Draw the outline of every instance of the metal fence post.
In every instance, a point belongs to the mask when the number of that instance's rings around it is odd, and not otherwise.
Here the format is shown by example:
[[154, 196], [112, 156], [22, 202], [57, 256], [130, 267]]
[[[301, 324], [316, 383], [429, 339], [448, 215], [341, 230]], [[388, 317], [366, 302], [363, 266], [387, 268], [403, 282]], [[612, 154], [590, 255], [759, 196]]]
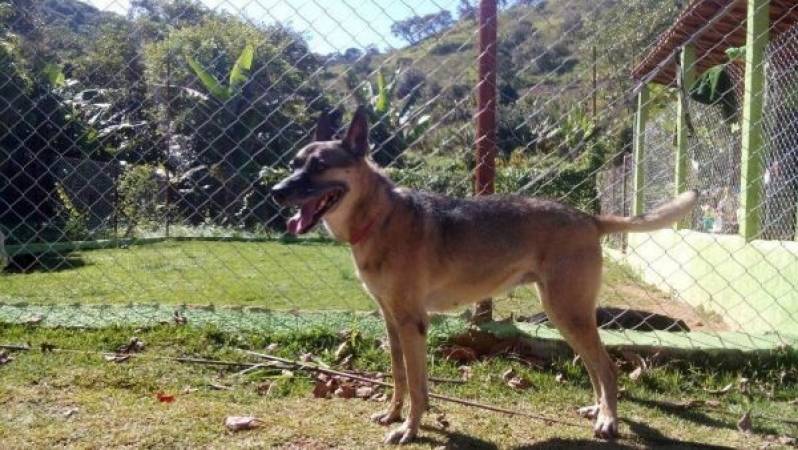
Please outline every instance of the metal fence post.
[[[476, 139], [476, 166], [474, 191], [476, 195], [488, 195], [494, 193], [496, 142], [496, 69], [497, 11], [496, 0], [480, 0], [478, 73], [479, 77], [477, 94]], [[474, 322], [490, 321], [492, 317], [493, 304], [491, 299], [487, 299], [480, 302], [475, 309]]]
[[632, 214], [637, 215], [642, 214], [644, 209], [644, 196], [645, 174], [644, 166], [645, 150], [645, 132], [648, 115], [649, 90], [647, 84], [643, 84], [639, 92], [637, 110], [634, 133], [634, 194], [632, 208]]
[[[681, 88], [678, 92], [677, 119], [677, 141], [674, 184], [677, 195], [687, 190], [687, 172], [689, 168], [688, 139], [688, 130], [686, 105], [689, 100], [687, 93], [695, 80], [695, 68], [696, 56], [694, 47], [690, 44], [686, 44], [682, 49], [679, 68], [680, 72], [677, 76], [681, 77]], [[688, 228], [689, 219], [684, 219], [674, 225], [676, 229], [683, 229]]]
[[741, 189], [740, 206], [742, 213], [740, 220], [740, 233], [747, 240], [752, 240], [760, 234], [761, 222], [763, 175], [763, 154], [762, 118], [764, 83], [764, 61], [765, 51], [769, 38], [769, 0], [748, 0], [748, 14], [747, 18], [744, 92], [742, 119]]

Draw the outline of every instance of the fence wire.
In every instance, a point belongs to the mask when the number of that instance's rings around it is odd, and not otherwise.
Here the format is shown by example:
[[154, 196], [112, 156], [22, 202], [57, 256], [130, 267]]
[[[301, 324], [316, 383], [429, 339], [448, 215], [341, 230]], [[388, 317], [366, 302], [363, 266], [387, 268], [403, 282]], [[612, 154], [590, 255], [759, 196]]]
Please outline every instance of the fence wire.
[[[322, 228], [303, 238], [287, 238], [284, 225], [291, 212], [270, 200], [270, 187], [288, 173], [288, 160], [311, 139], [315, 117], [323, 111], [338, 112], [342, 128], [356, 105], [367, 105], [374, 159], [400, 185], [461, 197], [473, 194], [478, 20], [473, 1], [337, 2], [334, 9], [316, 2], [133, 2], [129, 5], [15, 0], [0, 3], [0, 226], [9, 263], [0, 277], [0, 320], [78, 326], [169, 322], [174, 314], [194, 315], [199, 322], [241, 329], [275, 326], [299, 327], [303, 320], [348, 317], [307, 311], [368, 311], [374, 307], [361, 289], [345, 247], [332, 242]], [[683, 234], [665, 244], [657, 235], [607, 237], [607, 275], [598, 320], [605, 329], [618, 330], [621, 342], [640, 342], [638, 331], [653, 331], [649, 342], [694, 346], [760, 346], [770, 332], [797, 325], [795, 274], [772, 261], [795, 261], [796, 218], [798, 180], [797, 27], [776, 36], [767, 47], [764, 168], [760, 237], [772, 246], [710, 250], [703, 237], [740, 234], [743, 65], [728, 64], [734, 107], [686, 100], [689, 119], [687, 185], [703, 194], [689, 227], [696, 235]], [[635, 200], [633, 143], [634, 98], [640, 83], [629, 75], [632, 66], [658, 47], [679, 13], [674, 6], [653, 0], [548, 2], [520, 0], [500, 4], [498, 62], [497, 192], [554, 198], [590, 213], [629, 215]], [[674, 86], [664, 86], [652, 100], [645, 134], [643, 206], [648, 211], [674, 197], [677, 108]], [[496, 315], [521, 317], [534, 324], [542, 322], [535, 292], [521, 288], [496, 301]], [[716, 5], [690, 39], [696, 39], [732, 9]], [[765, 300], [751, 300], [752, 291], [769, 284]], [[742, 21], [722, 33], [727, 37], [746, 27]], [[751, 267], [752, 251], [765, 271]], [[735, 283], [741, 277], [753, 278], [746, 287]]]

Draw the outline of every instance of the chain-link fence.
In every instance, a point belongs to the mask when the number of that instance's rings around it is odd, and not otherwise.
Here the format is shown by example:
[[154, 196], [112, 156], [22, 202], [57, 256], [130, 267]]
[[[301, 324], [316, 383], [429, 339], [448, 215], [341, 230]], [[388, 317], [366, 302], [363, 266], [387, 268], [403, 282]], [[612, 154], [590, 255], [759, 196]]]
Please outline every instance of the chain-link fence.
[[[288, 162], [312, 137], [315, 118], [325, 110], [342, 130], [357, 105], [366, 105], [374, 159], [398, 185], [456, 196], [472, 195], [477, 164], [474, 156], [479, 19], [474, 2], [424, 0], [325, 4], [284, 0], [243, 2], [93, 1], [0, 1], [0, 227], [10, 261], [0, 277], [0, 319], [80, 326], [169, 321], [183, 316], [232, 328], [287, 327], [340, 315], [312, 311], [369, 311], [375, 308], [360, 287], [345, 246], [333, 242], [322, 228], [298, 239], [284, 233], [290, 212], [271, 201], [270, 188], [289, 172]], [[686, 126], [684, 187], [700, 189], [702, 200], [687, 231], [609, 237], [599, 321], [617, 343], [748, 348], [784, 342], [796, 326], [796, 265], [795, 237], [798, 137], [796, 107], [796, 28], [783, 31], [797, 11], [776, 3], [778, 21], [766, 53], [763, 169], [759, 238], [775, 240], [766, 244], [739, 243], [716, 249], [702, 239], [720, 234], [737, 239], [742, 232], [744, 64], [705, 57], [727, 50], [747, 25], [730, 17], [741, 5], [695, 1], [680, 13], [671, 3], [651, 0], [585, 2], [577, 0], [555, 1], [500, 1], [497, 52], [496, 192], [555, 198], [589, 213], [631, 214], [637, 197], [645, 212], [673, 197], [677, 187], [677, 134]], [[671, 64], [680, 47], [700, 40], [706, 47], [694, 63], [698, 77], [713, 63], [724, 64], [725, 89], [710, 81], [710, 99], [685, 98], [683, 124]], [[517, 326], [527, 331], [545, 326], [531, 314], [541, 309], [534, 291], [519, 289], [495, 301], [496, 315], [528, 318]], [[641, 162], [633, 159], [635, 98], [643, 81], [652, 86]], [[683, 34], [672, 32], [691, 11], [706, 19]], [[629, 76], [638, 61], [649, 62], [650, 69]], [[646, 174], [641, 190], [635, 186], [636, 171]]]

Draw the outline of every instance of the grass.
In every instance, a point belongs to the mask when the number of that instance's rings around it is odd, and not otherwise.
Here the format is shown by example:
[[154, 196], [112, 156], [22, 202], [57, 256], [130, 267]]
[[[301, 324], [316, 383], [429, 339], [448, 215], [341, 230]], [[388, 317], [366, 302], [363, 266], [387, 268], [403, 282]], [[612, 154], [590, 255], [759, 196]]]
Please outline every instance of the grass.
[[[0, 302], [15, 304], [21, 302], [42, 305], [125, 305], [129, 304], [192, 305], [210, 305], [265, 308], [277, 310], [374, 310], [375, 306], [363, 289], [354, 272], [353, 263], [347, 247], [327, 242], [290, 242], [271, 241], [229, 242], [195, 240], [191, 241], [169, 241], [131, 246], [115, 249], [89, 250], [40, 258], [39, 263], [24, 271], [7, 271], [0, 273]], [[641, 282], [636, 276], [623, 266], [607, 261], [605, 265], [604, 287], [600, 297], [601, 305], [637, 307], [657, 312], [673, 313], [680, 317], [690, 314], [665, 295]], [[534, 287], [522, 287], [495, 301], [497, 316], [530, 315], [541, 310]]]
[[[36, 348], [42, 343], [93, 353], [17, 352], [13, 361], [0, 366], [0, 441], [5, 449], [63, 446], [76, 448], [175, 447], [377, 448], [385, 429], [367, 421], [367, 416], [385, 405], [361, 400], [312, 399], [311, 382], [301, 371], [289, 376], [262, 371], [237, 377], [235, 369], [174, 363], [157, 357], [187, 355], [212, 359], [245, 360], [237, 348], [262, 349], [277, 342], [279, 355], [294, 358], [307, 351], [330, 363], [342, 337], [333, 329], [315, 329], [280, 335], [228, 332], [212, 327], [162, 325], [150, 328], [114, 327], [87, 330], [0, 325], [0, 343], [28, 343]], [[591, 439], [587, 422], [576, 417], [573, 409], [590, 401], [589, 383], [584, 370], [565, 359], [532, 369], [513, 361], [498, 358], [472, 363], [473, 377], [463, 385], [435, 384], [433, 391], [579, 423], [580, 427], [541, 424], [532, 420], [435, 402], [424, 423], [420, 441], [410, 448], [576, 448], [711, 448], [717, 446], [755, 449], [779, 436], [796, 434], [796, 426], [785, 421], [798, 419], [792, 400], [798, 396], [796, 353], [784, 349], [763, 360], [752, 358], [747, 366], [729, 371], [708, 361], [701, 367], [677, 361], [661, 362], [635, 382], [625, 375], [620, 376], [623, 392], [620, 405], [624, 438], [611, 444]], [[388, 357], [372, 337], [351, 338], [357, 369], [388, 371]], [[123, 363], [106, 362], [96, 351], [113, 351], [135, 335], [146, 343], [142, 356]], [[262, 428], [235, 433], [223, 429], [225, 416], [251, 414], [265, 420]], [[512, 390], [501, 381], [501, 373], [510, 366], [533, 382], [534, 388], [523, 391]], [[457, 365], [444, 361], [434, 350], [430, 357], [431, 374], [443, 377], [457, 377]], [[735, 422], [749, 408], [754, 415], [752, 434], [738, 433]], [[737, 386], [742, 376], [748, 379], [749, 395], [736, 388], [721, 396], [707, 391], [732, 383]], [[719, 400], [717, 407], [684, 406], [688, 400]], [[255, 388], [266, 380], [276, 383], [269, 395], [259, 395]], [[177, 395], [173, 404], [160, 403], [154, 396], [159, 391]], [[434, 418], [444, 412], [451, 426], [444, 431]], [[230, 390], [214, 390], [210, 383], [228, 386]], [[565, 382], [557, 382], [556, 375], [562, 374]]]
[[323, 243], [168, 241], [117, 249], [92, 250], [73, 253], [64, 257], [51, 257], [25, 273], [0, 273], [0, 299], [6, 302], [25, 301], [47, 304], [67, 304], [77, 302], [87, 304], [115, 304], [138, 303], [246, 305], [277, 309], [371, 309], [373, 305], [356, 280], [347, 247]]

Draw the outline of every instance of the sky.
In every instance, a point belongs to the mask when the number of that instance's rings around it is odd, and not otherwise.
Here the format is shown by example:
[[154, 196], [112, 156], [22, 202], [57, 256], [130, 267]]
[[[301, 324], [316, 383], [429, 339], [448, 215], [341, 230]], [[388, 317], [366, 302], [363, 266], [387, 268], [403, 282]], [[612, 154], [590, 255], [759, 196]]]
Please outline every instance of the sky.
[[[415, 15], [423, 15], [447, 9], [454, 15], [459, 0], [200, 0], [210, 8], [240, 14], [253, 22], [270, 23], [277, 21], [288, 24], [305, 35], [312, 50], [321, 53], [344, 50], [351, 47], [365, 47], [369, 45], [375, 45], [382, 50], [401, 47], [403, 42], [390, 34], [390, 27], [393, 22]], [[95, 6], [100, 9], [125, 14], [129, 5], [129, 0], [81, 0]]]

